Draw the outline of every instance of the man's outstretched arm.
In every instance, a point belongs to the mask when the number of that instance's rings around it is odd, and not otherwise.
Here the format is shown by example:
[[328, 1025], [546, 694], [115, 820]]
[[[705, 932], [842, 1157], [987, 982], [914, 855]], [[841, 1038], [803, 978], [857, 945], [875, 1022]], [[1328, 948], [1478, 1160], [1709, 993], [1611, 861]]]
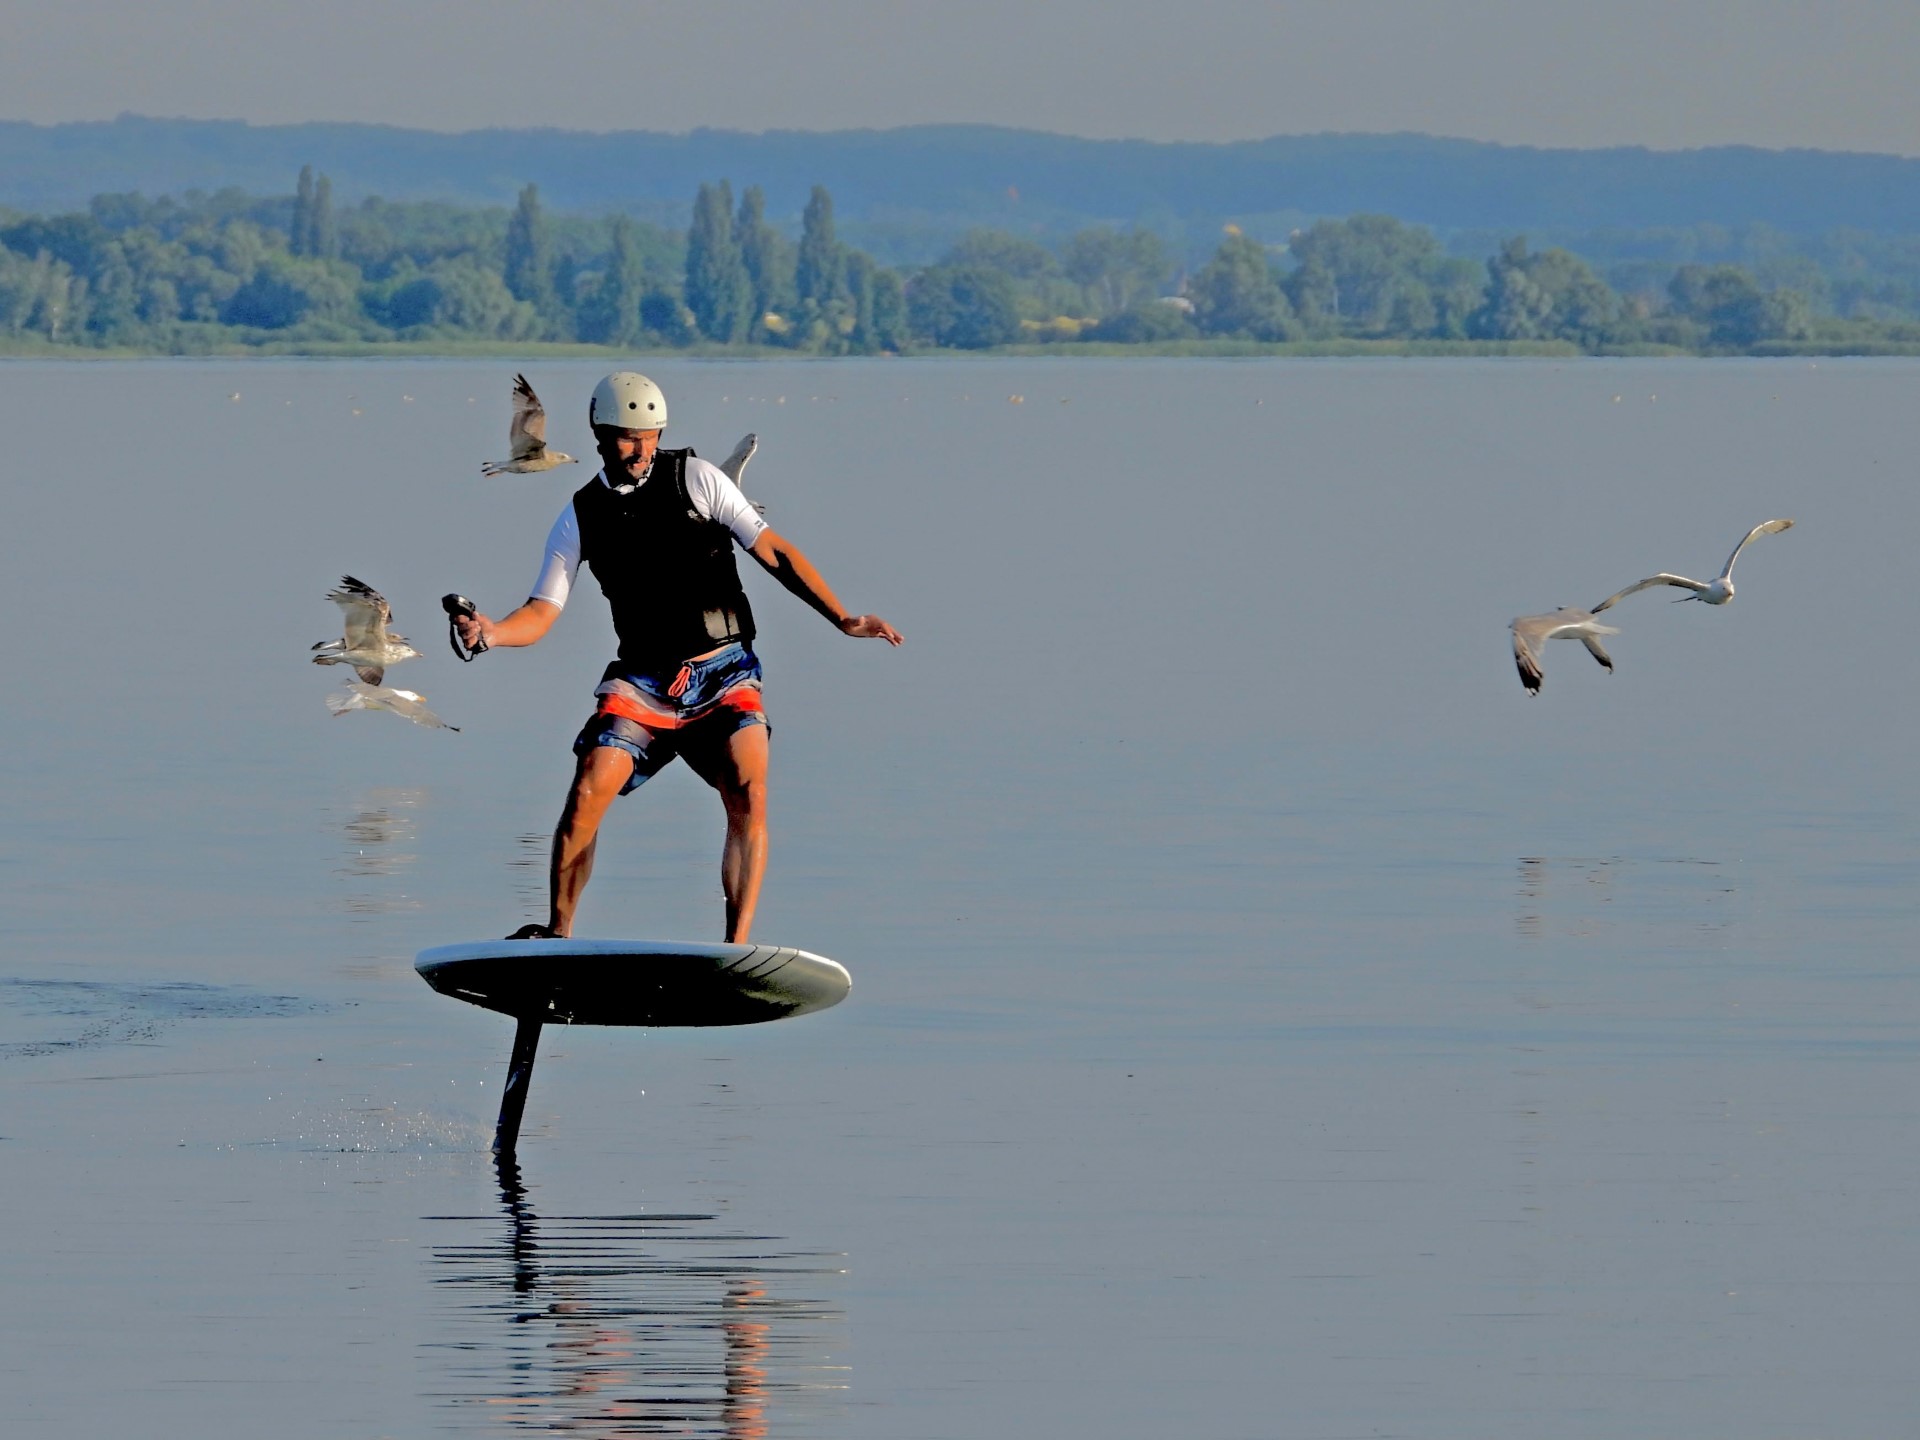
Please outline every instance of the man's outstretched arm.
[[510, 648], [534, 645], [547, 633], [561, 612], [561, 607], [550, 601], [531, 598], [507, 616], [495, 622], [482, 614], [453, 617], [463, 644], [472, 649], [477, 641], [485, 641], [485, 648]]
[[869, 614], [856, 615], [848, 613], [814, 566], [798, 548], [771, 529], [764, 529], [750, 548], [750, 554], [786, 588], [819, 612], [845, 634], [865, 638], [883, 638], [896, 647], [904, 638], [880, 617]]

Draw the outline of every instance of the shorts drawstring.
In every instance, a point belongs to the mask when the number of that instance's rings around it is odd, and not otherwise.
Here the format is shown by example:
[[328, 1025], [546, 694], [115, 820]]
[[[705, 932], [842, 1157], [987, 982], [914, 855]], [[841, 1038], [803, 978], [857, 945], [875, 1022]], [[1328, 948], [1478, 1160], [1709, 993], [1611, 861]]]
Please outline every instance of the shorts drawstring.
[[670, 698], [679, 699], [686, 691], [691, 681], [693, 674], [691, 665], [683, 664], [667, 693]]

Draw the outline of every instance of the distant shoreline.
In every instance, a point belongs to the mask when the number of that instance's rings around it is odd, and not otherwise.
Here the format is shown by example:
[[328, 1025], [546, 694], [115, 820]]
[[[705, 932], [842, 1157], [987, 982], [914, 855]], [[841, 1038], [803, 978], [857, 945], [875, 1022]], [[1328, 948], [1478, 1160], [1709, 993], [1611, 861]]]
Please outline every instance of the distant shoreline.
[[1027, 359], [1357, 359], [1604, 359], [1643, 358], [1711, 360], [1821, 358], [1896, 358], [1920, 356], [1920, 342], [1801, 343], [1773, 342], [1745, 350], [1697, 350], [1651, 345], [1587, 350], [1566, 341], [1319, 340], [1269, 343], [1243, 340], [1186, 340], [1157, 344], [1082, 342], [1014, 345], [975, 350], [927, 349], [874, 356], [827, 356], [768, 346], [605, 346], [576, 343], [488, 341], [234, 345], [190, 351], [58, 345], [0, 338], [0, 360], [94, 361], [300, 359], [460, 359], [515, 358], [529, 361], [645, 357], [750, 363], [799, 360], [815, 365], [840, 360], [879, 361]]

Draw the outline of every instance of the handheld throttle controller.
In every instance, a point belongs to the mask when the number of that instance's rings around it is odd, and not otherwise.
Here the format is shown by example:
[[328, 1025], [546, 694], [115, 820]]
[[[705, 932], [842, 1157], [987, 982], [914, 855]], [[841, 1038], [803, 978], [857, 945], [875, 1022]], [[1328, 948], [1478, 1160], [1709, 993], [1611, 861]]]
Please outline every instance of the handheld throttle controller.
[[484, 638], [478, 639], [471, 648], [462, 645], [456, 620], [462, 616], [471, 618], [477, 615], [477, 606], [464, 595], [450, 593], [443, 596], [441, 603], [449, 618], [449, 643], [454, 653], [464, 662], [469, 662], [478, 654], [490, 648]]

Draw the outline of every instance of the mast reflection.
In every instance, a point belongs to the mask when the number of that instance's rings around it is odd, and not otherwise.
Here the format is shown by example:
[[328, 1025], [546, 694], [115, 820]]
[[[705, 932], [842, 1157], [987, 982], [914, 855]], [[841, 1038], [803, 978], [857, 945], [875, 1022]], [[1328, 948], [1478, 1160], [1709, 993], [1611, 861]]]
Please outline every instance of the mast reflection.
[[843, 1312], [816, 1296], [842, 1274], [842, 1256], [798, 1248], [780, 1238], [740, 1233], [707, 1214], [537, 1215], [515, 1159], [497, 1161], [503, 1215], [428, 1217], [472, 1232], [485, 1225], [495, 1233], [434, 1246], [435, 1284], [446, 1288], [452, 1332], [425, 1347], [443, 1357], [450, 1388], [436, 1396], [450, 1406], [483, 1410], [488, 1421], [508, 1429], [613, 1436], [667, 1434], [745, 1440], [769, 1435], [770, 1413], [778, 1406], [781, 1434], [833, 1433], [846, 1378]]

